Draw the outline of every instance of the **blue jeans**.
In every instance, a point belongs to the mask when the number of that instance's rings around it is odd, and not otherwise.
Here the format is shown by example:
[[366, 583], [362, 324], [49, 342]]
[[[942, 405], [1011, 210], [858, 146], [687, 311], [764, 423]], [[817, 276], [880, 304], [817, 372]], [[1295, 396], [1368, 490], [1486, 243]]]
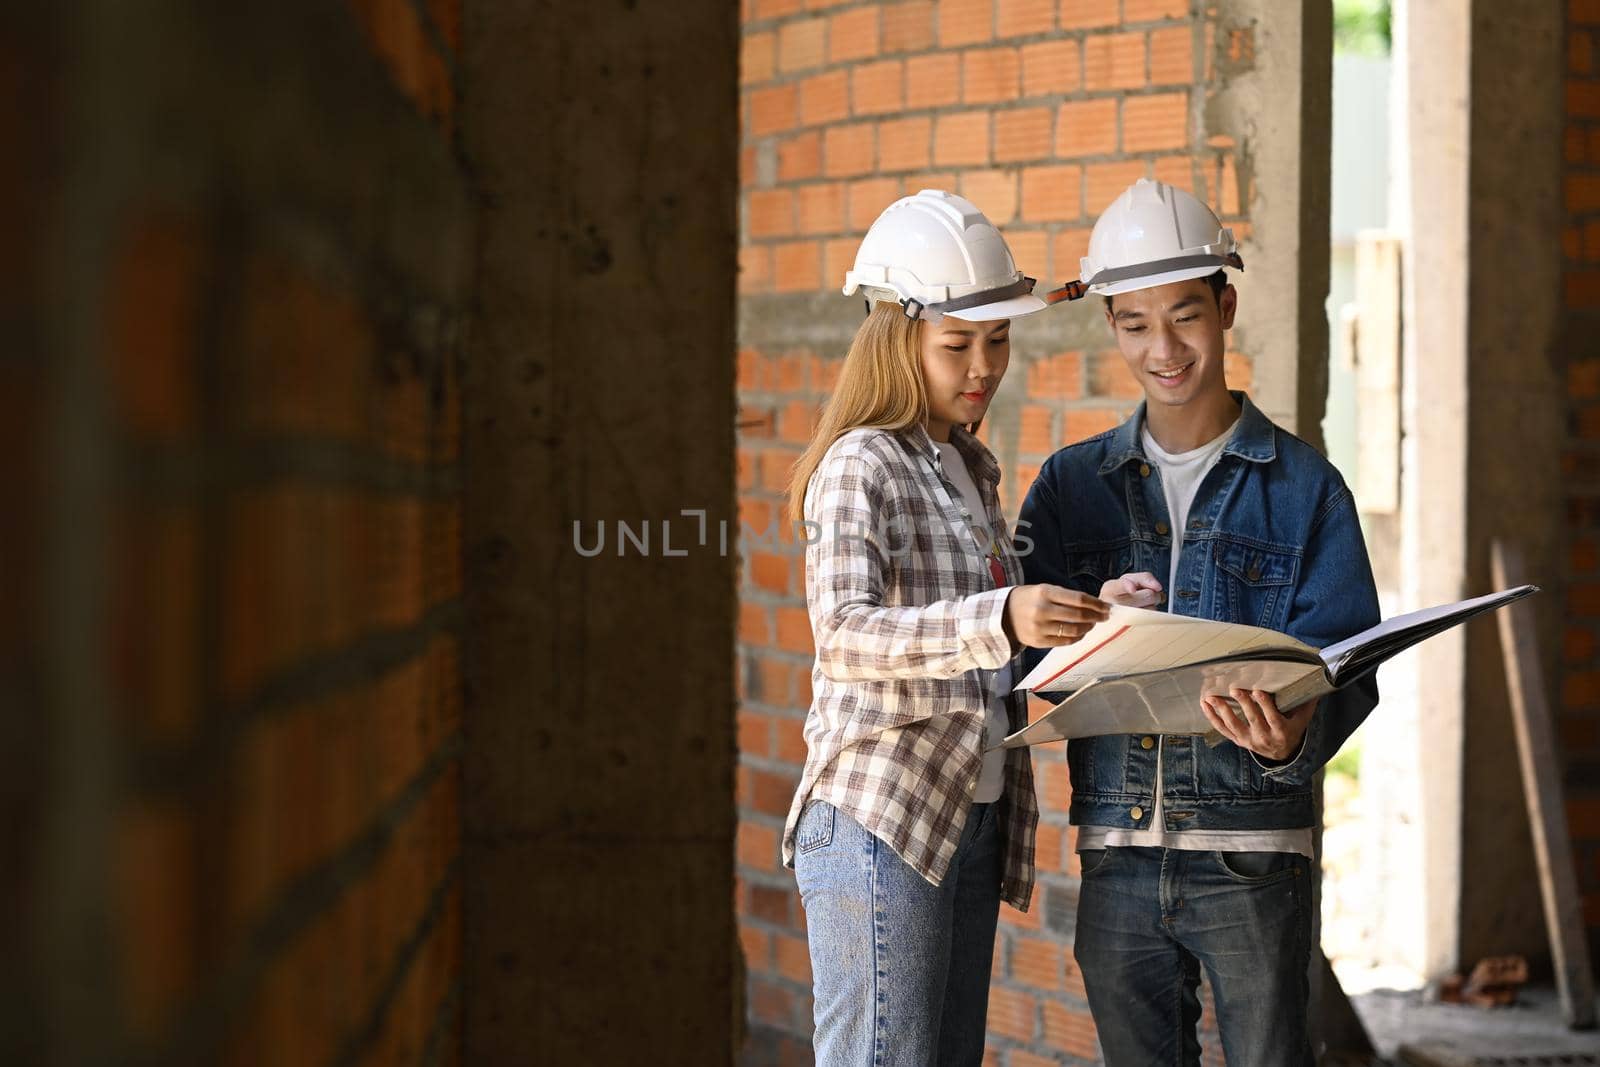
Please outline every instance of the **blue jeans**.
[[1138, 846], [1085, 851], [1074, 947], [1107, 1066], [1200, 1065], [1198, 988], [1202, 966], [1210, 980], [1224, 1053], [1229, 1067], [1309, 1067], [1313, 1062], [1307, 1031], [1312, 890], [1307, 859], [1292, 853], [1186, 851]]
[[808, 803], [797, 826], [795, 872], [805, 911], [813, 978], [816, 1063], [821, 1067], [978, 1065], [982, 1063], [991, 964], [999, 907], [1001, 856], [996, 804], [973, 804], [944, 884], [934, 887], [855, 820], [822, 801]]

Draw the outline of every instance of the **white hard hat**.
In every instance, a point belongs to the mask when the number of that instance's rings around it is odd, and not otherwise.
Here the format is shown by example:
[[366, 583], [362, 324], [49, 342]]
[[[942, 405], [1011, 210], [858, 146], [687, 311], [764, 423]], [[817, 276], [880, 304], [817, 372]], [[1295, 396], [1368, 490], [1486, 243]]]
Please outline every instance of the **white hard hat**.
[[1045, 309], [1046, 303], [1032, 293], [1036, 280], [1023, 276], [997, 228], [969, 201], [944, 191], [924, 190], [891, 203], [870, 227], [857, 252], [854, 267], [846, 273], [843, 294], [848, 296], [860, 291], [869, 300], [896, 301], [909, 317], [937, 322], [943, 314], [973, 322], [1017, 317]]
[[1211, 275], [1224, 266], [1244, 270], [1231, 229], [1224, 228], [1209, 207], [1188, 192], [1162, 182], [1141, 178], [1119, 195], [1099, 217], [1092, 232], [1088, 252], [1080, 261], [1080, 278], [1047, 295], [1052, 303], [1093, 293], [1108, 296]]

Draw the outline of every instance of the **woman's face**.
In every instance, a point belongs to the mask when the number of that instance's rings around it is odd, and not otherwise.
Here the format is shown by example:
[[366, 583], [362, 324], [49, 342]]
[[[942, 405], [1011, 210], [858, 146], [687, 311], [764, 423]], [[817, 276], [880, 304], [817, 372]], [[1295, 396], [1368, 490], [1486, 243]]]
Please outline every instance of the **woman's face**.
[[1009, 319], [972, 322], [945, 315], [937, 325], [925, 324], [921, 332], [921, 359], [929, 406], [929, 432], [937, 440], [947, 440], [953, 424], [971, 425], [983, 417], [1007, 368], [1009, 360]]

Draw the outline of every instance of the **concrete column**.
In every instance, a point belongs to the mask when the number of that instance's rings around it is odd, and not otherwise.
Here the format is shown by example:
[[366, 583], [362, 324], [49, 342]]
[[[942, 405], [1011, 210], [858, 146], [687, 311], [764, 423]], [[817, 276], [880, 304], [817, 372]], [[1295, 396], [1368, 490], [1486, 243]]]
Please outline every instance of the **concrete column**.
[[[733, 795], [735, 558], [719, 550], [717, 521], [733, 517], [738, 7], [717, 3], [554, 5], [519, 2], [466, 5], [462, 145], [482, 188], [477, 309], [465, 366], [466, 520], [469, 643], [465, 815], [465, 1060], [474, 1063], [727, 1063], [734, 1049]], [[648, 527], [648, 551], [621, 544], [618, 522]], [[606, 548], [591, 559], [574, 549], [575, 522], [588, 548], [603, 522]], [[703, 545], [698, 522], [681, 510], [705, 509], [711, 536]]]
[[[1505, 4], [1453, 0], [1396, 6], [1406, 67], [1409, 189], [1403, 384], [1402, 597], [1408, 609], [1488, 591], [1488, 544], [1495, 535], [1517, 536], [1539, 575], [1558, 573], [1552, 550], [1558, 537], [1560, 420], [1539, 413], [1560, 411], [1560, 390], [1552, 362], [1559, 297], [1560, 11], [1536, 2]], [[1423, 970], [1437, 976], [1494, 951], [1545, 952], [1513, 744], [1500, 653], [1492, 622], [1483, 621], [1433, 639], [1414, 652], [1418, 682], [1421, 806], [1425, 859], [1426, 930], [1421, 949]]]

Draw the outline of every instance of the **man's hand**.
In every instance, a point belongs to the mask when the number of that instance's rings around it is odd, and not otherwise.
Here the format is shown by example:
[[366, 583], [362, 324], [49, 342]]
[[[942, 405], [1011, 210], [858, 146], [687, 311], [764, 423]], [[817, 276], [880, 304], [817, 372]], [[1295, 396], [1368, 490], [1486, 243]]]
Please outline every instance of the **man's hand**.
[[1297, 753], [1318, 705], [1316, 700], [1284, 713], [1279, 712], [1272, 694], [1261, 691], [1232, 688], [1229, 695], [1239, 704], [1242, 714], [1235, 713], [1220, 696], [1202, 698], [1202, 710], [1213, 727], [1228, 740], [1267, 759], [1278, 761], [1287, 760]]
[[1109, 603], [1134, 607], [1149, 608], [1160, 604], [1164, 599], [1161, 583], [1149, 572], [1129, 573], [1104, 583], [1100, 592], [1100, 599]]
[[1109, 606], [1102, 601], [1081, 592], [1047, 584], [1015, 586], [1007, 598], [1004, 620], [1007, 635], [1015, 641], [1026, 646], [1041, 648], [1057, 647], [1075, 642], [1095, 624], [1108, 618]]

